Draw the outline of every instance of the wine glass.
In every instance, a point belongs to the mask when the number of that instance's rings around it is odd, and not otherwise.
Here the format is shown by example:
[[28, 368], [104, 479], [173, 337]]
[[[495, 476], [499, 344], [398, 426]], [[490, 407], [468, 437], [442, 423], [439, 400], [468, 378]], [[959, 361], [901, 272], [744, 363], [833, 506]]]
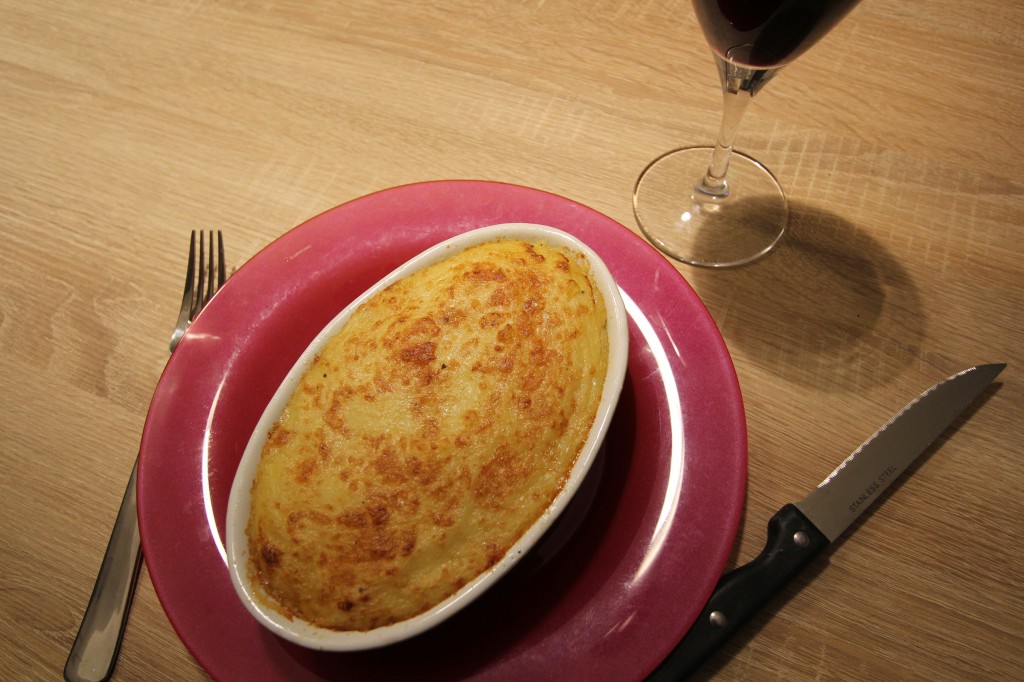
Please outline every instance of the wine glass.
[[696, 15], [713, 53], [723, 89], [723, 116], [716, 145], [687, 147], [670, 151], [652, 161], [639, 176], [633, 192], [634, 214], [642, 231], [653, 244], [670, 257], [693, 265], [718, 268], [747, 264], [767, 254], [778, 243], [786, 228], [789, 207], [782, 187], [770, 170], [750, 156], [732, 149], [739, 124], [749, 102], [777, 73], [831, 30], [860, 0], [692, 0]]

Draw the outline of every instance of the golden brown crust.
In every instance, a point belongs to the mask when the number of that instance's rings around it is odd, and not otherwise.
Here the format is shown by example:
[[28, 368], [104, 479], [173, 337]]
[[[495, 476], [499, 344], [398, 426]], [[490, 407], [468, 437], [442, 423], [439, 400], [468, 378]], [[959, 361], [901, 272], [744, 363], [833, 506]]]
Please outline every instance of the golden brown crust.
[[410, 618], [436, 605], [500, 560], [560, 492], [593, 423], [607, 368], [608, 344], [604, 303], [581, 256], [539, 243], [500, 241], [478, 245], [392, 284], [364, 303], [313, 361], [267, 439], [253, 487], [248, 533], [252, 573], [278, 610], [324, 627], [341, 630], [367, 630]]

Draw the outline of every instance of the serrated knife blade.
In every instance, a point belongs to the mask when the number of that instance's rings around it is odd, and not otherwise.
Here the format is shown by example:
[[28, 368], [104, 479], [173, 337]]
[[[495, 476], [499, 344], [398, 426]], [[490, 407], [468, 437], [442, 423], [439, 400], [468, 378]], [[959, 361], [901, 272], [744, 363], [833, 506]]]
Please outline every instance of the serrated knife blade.
[[831, 542], [835, 541], [990, 384], [1004, 368], [1006, 364], [989, 364], [968, 368], [931, 387], [904, 408], [859, 447], [801, 501], [783, 506], [769, 522], [766, 547], [754, 560], [724, 575], [717, 585], [704, 609], [687, 634], [649, 679], [661, 681], [682, 679], [692, 672], [776, 594]]

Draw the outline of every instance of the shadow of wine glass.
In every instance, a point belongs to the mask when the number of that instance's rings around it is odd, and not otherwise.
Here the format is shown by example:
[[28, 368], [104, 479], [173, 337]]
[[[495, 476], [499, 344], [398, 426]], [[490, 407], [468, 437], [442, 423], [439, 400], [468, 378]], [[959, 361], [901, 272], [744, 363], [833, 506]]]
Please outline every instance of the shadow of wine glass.
[[[917, 289], [907, 271], [885, 248], [866, 233], [838, 215], [806, 204], [790, 203], [790, 224], [774, 252], [751, 265], [727, 271], [688, 270], [685, 274], [709, 308], [733, 353], [751, 358], [757, 365], [791, 382], [833, 392], [886, 384], [919, 354], [925, 319]], [[743, 219], [756, 223], [765, 206], [757, 197], [736, 206]], [[713, 227], [706, 230], [702, 239], [715, 240]]]

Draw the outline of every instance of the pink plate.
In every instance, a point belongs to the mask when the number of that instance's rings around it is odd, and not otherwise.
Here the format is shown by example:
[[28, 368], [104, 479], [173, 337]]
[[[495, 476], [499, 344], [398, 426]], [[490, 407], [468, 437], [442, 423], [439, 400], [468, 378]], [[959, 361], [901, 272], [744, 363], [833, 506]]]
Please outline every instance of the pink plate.
[[[704, 305], [674, 267], [636, 235], [606, 216], [562, 197], [518, 186], [478, 181], [444, 181], [403, 186], [375, 193], [332, 209], [283, 235], [238, 270], [193, 324], [170, 359], [155, 392], [142, 438], [138, 476], [138, 506], [144, 552], [152, 582], [174, 628], [196, 659], [213, 677], [223, 680], [375, 680], [418, 679], [631, 680], [647, 676], [683, 636], [705, 603], [727, 560], [741, 515], [746, 473], [746, 431], [739, 385], [727, 350]], [[530, 554], [488, 593], [438, 628], [404, 643], [361, 653], [324, 653], [304, 649], [276, 637], [251, 618], [234, 593], [224, 558], [223, 531], [228, 495], [236, 467], [257, 420], [285, 374], [318, 331], [363, 290], [425, 248], [468, 229], [507, 222], [542, 223], [576, 235], [598, 253], [620, 285], [630, 319], [630, 354], [625, 386], [601, 454], [571, 505]]]

